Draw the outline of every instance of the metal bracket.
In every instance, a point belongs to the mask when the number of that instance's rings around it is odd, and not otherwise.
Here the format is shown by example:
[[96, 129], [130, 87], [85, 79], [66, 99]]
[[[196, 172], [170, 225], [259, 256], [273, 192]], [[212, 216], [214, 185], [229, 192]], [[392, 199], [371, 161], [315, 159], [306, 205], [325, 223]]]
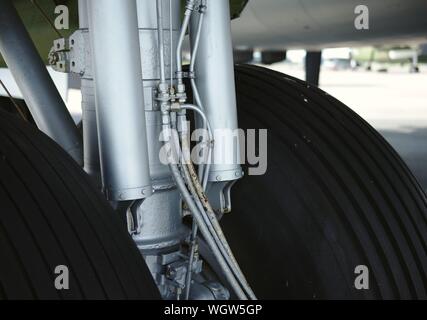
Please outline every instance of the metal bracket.
[[91, 55], [89, 33], [85, 30], [77, 30], [68, 38], [61, 38], [54, 41], [53, 46], [50, 51], [48, 59], [49, 63], [55, 71], [67, 73], [75, 73], [81, 76], [90, 77], [92, 73], [91, 70]]
[[49, 53], [48, 60], [49, 64], [52, 66], [55, 71], [62, 72], [66, 73], [70, 71], [70, 66], [68, 57], [69, 53], [68, 41], [65, 37], [54, 41], [53, 47], [51, 49]]
[[[188, 265], [188, 260], [180, 250], [168, 253], [161, 253], [158, 255], [151, 255], [142, 253], [149, 268], [160, 290], [160, 292], [163, 298], [168, 300], [177, 298], [185, 287], [185, 284]], [[197, 257], [192, 264], [192, 272], [196, 275], [202, 273], [203, 267], [203, 261]]]
[[141, 232], [142, 227], [140, 223], [141, 219], [141, 212], [135, 208], [135, 204], [141, 205], [145, 199], [144, 199], [137, 201], [133, 201], [129, 206], [126, 211], [126, 216], [128, 232], [131, 236], [140, 234]]
[[228, 181], [211, 183], [210, 182], [207, 193], [208, 197], [215, 212], [221, 216], [222, 215], [231, 212], [232, 205], [231, 204], [231, 189], [237, 180]]

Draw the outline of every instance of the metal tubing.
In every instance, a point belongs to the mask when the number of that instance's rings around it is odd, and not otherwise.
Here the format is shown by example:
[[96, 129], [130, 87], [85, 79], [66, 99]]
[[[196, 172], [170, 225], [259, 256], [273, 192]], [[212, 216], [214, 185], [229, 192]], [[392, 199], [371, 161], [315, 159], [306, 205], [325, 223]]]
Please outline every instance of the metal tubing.
[[[190, 74], [193, 75], [190, 80], [193, 93], [194, 100], [197, 106], [203, 111], [205, 110], [198, 91], [197, 85], [194, 78], [195, 63], [197, 59], [197, 55], [200, 42], [204, 18], [204, 14], [206, 9], [205, 1], [204, 0], [200, 2], [199, 11], [199, 19], [195, 39], [192, 47], [191, 54], [191, 58], [189, 70]], [[206, 181], [206, 185], [210, 169], [210, 161], [211, 151], [209, 148], [209, 153], [205, 164], [201, 162], [198, 167], [198, 171], [199, 177], [201, 181]], [[195, 116], [196, 126], [200, 128], [200, 117]], [[206, 170], [206, 176], [203, 175]]]
[[[188, 137], [182, 136], [181, 139], [182, 152], [184, 159], [184, 163], [182, 166], [184, 170], [184, 177], [187, 181], [187, 184], [195, 202], [205, 220], [206, 225], [212, 230], [212, 235], [217, 245], [233, 273], [240, 283], [250, 299], [256, 299], [256, 298], [240, 268], [230, 248], [215, 214], [209, 202], [207, 201], [200, 182], [195, 179], [196, 175], [193, 165], [189, 160], [189, 152]], [[185, 173], [187, 169], [189, 174]]]
[[163, 19], [163, 15], [162, 0], [157, 0], [157, 20], [158, 26], [162, 26], [158, 28], [159, 55], [160, 71], [160, 83], [164, 84], [166, 81], [165, 69], [164, 48], [164, 40]]
[[213, 144], [214, 139], [212, 129], [208, 119], [204, 113], [199, 107], [193, 105], [185, 104], [181, 106], [181, 109], [186, 110], [191, 110], [195, 112], [203, 121], [203, 128], [208, 131], [208, 140], [206, 143], [208, 150], [208, 154], [206, 158], [206, 163], [203, 170], [198, 175], [204, 191], [206, 191], [208, 180], [209, 170], [210, 172], [212, 150]]
[[93, 79], [83, 78], [81, 80], [82, 108], [83, 141], [84, 167], [85, 172], [95, 179], [96, 183], [100, 183], [100, 166], [99, 157], [98, 138], [96, 118], [95, 87]]
[[[236, 278], [241, 284], [243, 288], [251, 299], [256, 299], [255, 295], [246, 280], [230, 248], [219, 224], [217, 218], [205, 196], [202, 187], [196, 177], [197, 177], [195, 170], [191, 162], [190, 156], [189, 135], [188, 128], [183, 124], [180, 132], [182, 161], [181, 166], [183, 170], [183, 176], [196, 205], [199, 210], [215, 241], [220, 251]], [[198, 108], [191, 105], [183, 105], [182, 108], [189, 109], [200, 112], [202, 117], [204, 117], [203, 113], [198, 110]], [[183, 121], [182, 117], [179, 121]], [[206, 118], [203, 119], [207, 122]]]
[[204, 16], [206, 9], [205, 0], [203, 0], [200, 5], [199, 8], [199, 19], [196, 32], [196, 35], [194, 39], [191, 55], [190, 68], [190, 72], [194, 72], [195, 67], [195, 63], [197, 59], [197, 55], [201, 37], [203, 24]]
[[143, 89], [141, 83], [142, 76], [140, 54], [136, 0], [98, 0], [88, 2], [91, 41], [94, 66], [94, 71], [96, 98], [96, 108], [102, 177], [104, 191], [109, 199], [119, 201], [131, 200], [144, 198], [152, 194], [149, 167], [145, 116], [144, 108]]
[[[184, 14], [184, 19], [182, 25], [178, 42], [176, 54], [177, 72], [177, 76], [178, 86], [181, 86], [183, 82], [182, 65], [182, 49], [184, 38], [186, 34], [190, 21], [191, 15], [194, 9], [195, 1], [193, 0], [187, 0], [187, 1]], [[178, 87], [178, 91], [179, 93], [179, 89]]]
[[[242, 174], [240, 163], [239, 143], [236, 138], [238, 126], [237, 119], [236, 100], [233, 57], [230, 22], [229, 0], [209, 0], [207, 4], [203, 27], [203, 34], [201, 38], [195, 64], [196, 76], [196, 82], [205, 111], [214, 132], [215, 145], [213, 149], [213, 162], [210, 170], [209, 181], [227, 181], [239, 179]], [[191, 29], [197, 31], [199, 15], [193, 15]], [[192, 48], [195, 46], [197, 32], [191, 32]]]
[[[167, 239], [166, 232], [179, 241], [184, 239], [181, 222], [182, 214], [180, 197], [174, 196], [177, 192], [168, 166], [162, 163], [159, 158], [163, 145], [160, 139], [162, 128], [162, 117], [159, 107], [159, 101], [155, 100], [156, 92], [163, 77], [163, 73], [169, 77], [174, 75], [171, 61], [175, 58], [172, 54], [176, 50], [172, 43], [177, 43], [180, 24], [180, 6], [178, 0], [169, 3], [165, 0], [157, 2], [158, 1], [137, 0], [138, 28], [139, 28], [141, 59], [143, 73], [139, 83], [144, 87], [145, 99], [145, 113], [147, 128], [148, 146], [150, 173], [154, 192], [153, 196], [142, 203], [139, 208], [141, 213], [156, 219], [150, 219], [142, 216], [143, 225], [140, 234], [134, 235], [134, 239], [144, 255], [147, 247], [143, 245], [156, 222], [158, 228], [157, 232]], [[164, 60], [160, 63], [159, 54], [159, 47], [163, 43]], [[159, 250], [170, 244], [159, 240], [158, 245]], [[161, 20], [156, 19], [158, 11], [161, 11]], [[164, 83], [161, 87], [166, 88], [168, 84]], [[149, 255], [158, 253], [151, 250]], [[163, 36], [164, 43], [158, 39]], [[160, 69], [164, 63], [164, 72]], [[173, 83], [174, 79], [168, 79]], [[165, 198], [169, 203], [165, 204]]]
[[81, 137], [75, 124], [49, 74], [15, 8], [10, 0], [2, 0], [0, 3], [0, 51], [8, 66], [11, 71], [20, 90], [39, 129], [55, 141], [80, 165], [82, 165], [82, 146]]
[[173, 6], [172, 1], [174, 0], [169, 0], [169, 28], [170, 48], [170, 88], [174, 87], [173, 86], [174, 71], [173, 70], [173, 51], [174, 46], [173, 37]]
[[[98, 136], [96, 118], [95, 87], [92, 72], [87, 70], [81, 80], [82, 108], [83, 141], [83, 154], [84, 170], [91, 176], [92, 176], [97, 183], [101, 184], [99, 155]], [[87, 0], [78, 0], [79, 20], [79, 26], [80, 30], [84, 30], [85, 32], [89, 32], [88, 10]]]
[[[187, 189], [183, 178], [176, 164], [173, 164], [175, 159], [169, 158], [170, 163], [169, 166], [177, 186], [180, 191], [183, 198], [196, 221], [200, 229], [200, 230], [222, 269], [230, 285], [234, 290], [238, 298], [243, 300], [247, 300], [247, 298], [236, 279], [234, 278], [233, 273], [219, 249], [212, 235], [215, 231], [209, 230], [208, 225], [204, 222], [204, 217], [195, 203], [193, 197]], [[171, 132], [170, 123], [163, 125], [165, 132]], [[192, 190], [194, 194], [196, 190]]]
[[[137, 0], [138, 25], [139, 29], [141, 60], [143, 73], [140, 81], [144, 88], [145, 100], [145, 114], [147, 126], [147, 130], [150, 170], [153, 187], [156, 190], [158, 184], [169, 184], [172, 179], [171, 174], [167, 165], [162, 164], [159, 158], [159, 154], [162, 148], [162, 142], [158, 140], [162, 131], [162, 119], [159, 102], [155, 99], [161, 79], [160, 63], [159, 58], [158, 23], [156, 18], [157, 12], [157, 5], [156, 1]], [[180, 11], [181, 7], [179, 1], [168, 2], [164, 0], [161, 1], [163, 17], [164, 51], [165, 74], [169, 77], [175, 74], [171, 61], [175, 59], [175, 55], [171, 56], [176, 50], [176, 46], [180, 28]], [[174, 83], [175, 79], [167, 79]], [[170, 31], [172, 25], [172, 33]]]

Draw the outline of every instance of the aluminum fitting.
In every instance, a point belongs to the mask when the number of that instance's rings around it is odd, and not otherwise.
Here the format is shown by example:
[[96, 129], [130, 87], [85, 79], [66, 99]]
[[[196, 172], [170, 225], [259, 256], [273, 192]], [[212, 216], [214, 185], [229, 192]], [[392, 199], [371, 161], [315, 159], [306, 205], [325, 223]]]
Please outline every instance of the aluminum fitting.
[[158, 87], [160, 93], [167, 93], [169, 91], [169, 87], [168, 83], [160, 83]]
[[170, 109], [168, 109], [172, 112], [176, 112], [181, 110], [181, 104], [177, 102], [175, 102], [170, 105]]

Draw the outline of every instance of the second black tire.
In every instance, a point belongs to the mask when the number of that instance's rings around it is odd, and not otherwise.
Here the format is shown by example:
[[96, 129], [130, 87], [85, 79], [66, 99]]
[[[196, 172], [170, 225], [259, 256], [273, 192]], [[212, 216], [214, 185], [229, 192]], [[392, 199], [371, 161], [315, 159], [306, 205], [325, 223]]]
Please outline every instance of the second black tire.
[[[226, 235], [245, 274], [259, 298], [282, 299], [427, 299], [427, 204], [425, 195], [411, 173], [394, 150], [373, 128], [347, 107], [321, 90], [287, 75], [254, 66], [237, 66], [236, 71], [239, 125], [243, 129], [268, 129], [268, 170], [263, 176], [247, 176], [235, 185], [232, 192], [233, 212], [222, 219]], [[369, 272], [368, 283], [358, 277], [360, 270]]]
[[39, 300], [68, 299], [159, 299], [160, 295], [149, 271], [142, 257], [128, 233], [124, 223], [80, 167], [55, 143], [33, 126], [18, 119], [13, 115], [0, 111], [0, 299], [35, 299]]

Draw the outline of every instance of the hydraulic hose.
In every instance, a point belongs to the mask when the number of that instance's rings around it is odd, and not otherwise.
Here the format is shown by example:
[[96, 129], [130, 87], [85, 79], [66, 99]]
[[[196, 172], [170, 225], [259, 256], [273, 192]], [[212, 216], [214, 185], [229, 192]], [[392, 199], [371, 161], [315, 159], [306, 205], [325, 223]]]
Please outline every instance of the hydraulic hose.
[[208, 181], [209, 171], [210, 171], [212, 151], [214, 138], [212, 129], [208, 120], [206, 116], [202, 110], [201, 110], [196, 106], [188, 104], [181, 105], [181, 109], [185, 109], [194, 111], [195, 112], [202, 118], [204, 125], [204, 129], [208, 131], [208, 136], [209, 140], [207, 143], [208, 151], [208, 155], [206, 159], [206, 164], [203, 171], [198, 173], [199, 179], [202, 183], [202, 187], [203, 191], [206, 191], [206, 189]]
[[188, 142], [188, 132], [184, 131], [181, 135], [182, 156], [184, 161], [183, 166], [184, 176], [191, 193], [202, 216], [213, 238], [221, 253], [226, 260], [233, 273], [251, 299], [256, 299], [256, 298], [239, 267], [237, 262], [233, 255], [219, 224], [215, 214], [212, 209], [200, 183], [197, 178], [195, 170], [190, 158], [190, 148]]
[[[194, 202], [192, 197], [188, 190], [177, 165], [173, 163], [173, 159], [169, 159], [169, 167], [170, 169], [176, 184], [182, 195], [185, 202], [192, 213], [198, 225], [201, 232], [212, 251], [231, 286], [235, 292], [239, 299], [247, 300], [247, 298], [236, 279], [234, 277], [232, 272], [227, 263], [222, 255], [204, 221], [202, 215]], [[169, 124], [163, 124], [163, 129], [167, 132], [171, 132], [170, 122]]]

